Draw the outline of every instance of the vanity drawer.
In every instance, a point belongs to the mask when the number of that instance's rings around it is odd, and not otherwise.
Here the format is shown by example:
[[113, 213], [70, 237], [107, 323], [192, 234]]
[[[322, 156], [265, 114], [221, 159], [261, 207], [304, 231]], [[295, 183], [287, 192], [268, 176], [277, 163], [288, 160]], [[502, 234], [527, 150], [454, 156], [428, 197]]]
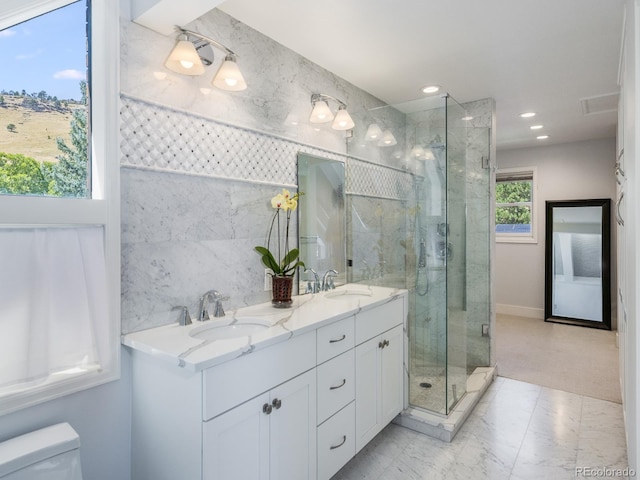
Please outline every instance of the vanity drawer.
[[347, 318], [320, 328], [317, 331], [317, 363], [320, 364], [354, 347], [354, 331], [355, 317], [353, 316]]
[[303, 335], [291, 338], [275, 345], [240, 357], [203, 371], [203, 420], [208, 420], [302, 373], [315, 367], [316, 361], [315, 349], [316, 341], [315, 332], [310, 332]]
[[356, 314], [356, 346], [404, 322], [404, 309], [403, 302], [397, 299], [387, 303], [360, 313]]
[[353, 402], [337, 413], [318, 428], [317, 437], [317, 450], [318, 480], [328, 480], [346, 464], [355, 454], [355, 402]]
[[352, 349], [317, 367], [317, 423], [320, 424], [355, 398], [355, 351]]

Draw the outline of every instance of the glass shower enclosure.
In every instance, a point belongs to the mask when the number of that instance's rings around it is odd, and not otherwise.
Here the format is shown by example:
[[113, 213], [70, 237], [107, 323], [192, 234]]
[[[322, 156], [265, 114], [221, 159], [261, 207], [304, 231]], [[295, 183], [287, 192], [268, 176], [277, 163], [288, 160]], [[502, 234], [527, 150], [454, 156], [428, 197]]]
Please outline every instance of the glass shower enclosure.
[[490, 365], [488, 328], [490, 311], [489, 273], [490, 229], [490, 171], [486, 162], [489, 154], [490, 128], [474, 126], [466, 110], [449, 95], [420, 100], [409, 105], [388, 106], [400, 120], [395, 131], [403, 147], [382, 151], [392, 159], [383, 168], [380, 161], [370, 161], [369, 145], [351, 140], [347, 166], [347, 257], [351, 266], [348, 270], [349, 281], [409, 289], [408, 340], [408, 404], [412, 407], [447, 416], [466, 392], [468, 375], [477, 367]]

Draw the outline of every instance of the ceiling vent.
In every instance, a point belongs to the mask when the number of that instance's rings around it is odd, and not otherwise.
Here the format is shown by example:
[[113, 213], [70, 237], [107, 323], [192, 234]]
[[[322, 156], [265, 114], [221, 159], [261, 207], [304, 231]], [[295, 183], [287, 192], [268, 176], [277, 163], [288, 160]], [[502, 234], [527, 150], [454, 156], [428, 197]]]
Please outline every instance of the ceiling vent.
[[582, 98], [580, 99], [583, 115], [589, 115], [612, 112], [617, 112], [619, 93], [616, 92], [612, 93]]

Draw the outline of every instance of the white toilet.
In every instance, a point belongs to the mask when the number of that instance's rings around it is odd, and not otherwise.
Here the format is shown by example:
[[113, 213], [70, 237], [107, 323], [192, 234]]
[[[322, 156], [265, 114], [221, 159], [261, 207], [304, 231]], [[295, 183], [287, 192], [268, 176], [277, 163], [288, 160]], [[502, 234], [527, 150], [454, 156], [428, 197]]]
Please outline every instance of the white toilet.
[[19, 436], [0, 443], [0, 480], [82, 480], [79, 449], [80, 444], [78, 435], [68, 423], [61, 423]]

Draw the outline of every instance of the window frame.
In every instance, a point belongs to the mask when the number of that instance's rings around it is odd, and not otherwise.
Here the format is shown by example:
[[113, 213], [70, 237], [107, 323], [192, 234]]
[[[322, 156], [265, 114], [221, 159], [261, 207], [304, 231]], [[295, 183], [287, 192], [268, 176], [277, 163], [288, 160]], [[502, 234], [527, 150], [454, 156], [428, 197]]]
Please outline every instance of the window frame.
[[[105, 367], [100, 371], [78, 376], [67, 380], [34, 387], [0, 399], [0, 415], [109, 382], [120, 378], [120, 218], [119, 141], [119, 2], [110, 0], [91, 0], [91, 17], [89, 27], [91, 55], [91, 82], [89, 94], [91, 122], [91, 132], [90, 143], [92, 167], [92, 198], [67, 198], [0, 195], [0, 228], [31, 227], [61, 227], [99, 225], [104, 227], [105, 255], [109, 311], [109, 357], [102, 362]], [[0, 14], [0, 29], [7, 28], [70, 4], [76, 0], [9, 0], [8, 4]]]
[[[502, 182], [511, 181], [521, 177], [523, 180], [530, 177], [532, 184], [532, 198], [530, 203], [531, 211], [531, 233], [512, 233], [498, 232], [494, 230], [496, 242], [501, 243], [538, 243], [537, 206], [537, 167], [516, 167], [514, 168], [497, 169], [496, 174], [496, 193], [498, 184]], [[497, 198], [495, 198], [495, 216], [497, 216], [498, 209], [502, 204], [497, 202]]]

